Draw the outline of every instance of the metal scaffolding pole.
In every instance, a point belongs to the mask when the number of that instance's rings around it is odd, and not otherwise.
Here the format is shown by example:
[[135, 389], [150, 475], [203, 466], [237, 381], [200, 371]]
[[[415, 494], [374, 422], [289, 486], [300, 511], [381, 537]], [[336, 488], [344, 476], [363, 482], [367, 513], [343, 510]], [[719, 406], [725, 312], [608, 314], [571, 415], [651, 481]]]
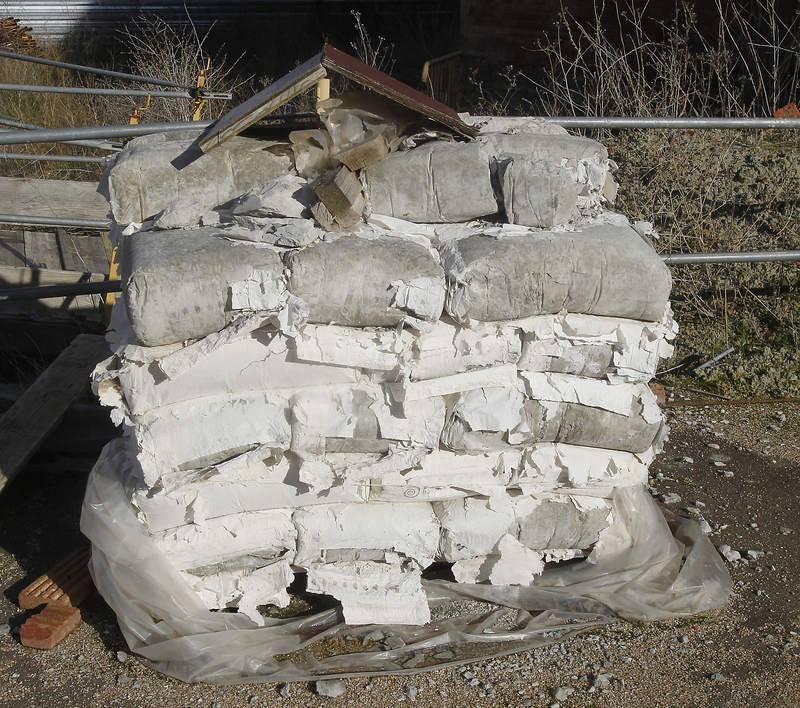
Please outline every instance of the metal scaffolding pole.
[[198, 121], [194, 122], [160, 123], [132, 125], [100, 126], [77, 128], [67, 128], [45, 129], [0, 133], [0, 145], [11, 145], [48, 142], [60, 142], [84, 139], [123, 138], [159, 133], [206, 129], [214, 121]]
[[87, 66], [21, 54], [0, 49], [0, 57], [31, 63], [67, 69], [81, 73], [86, 73], [161, 86], [182, 89], [188, 89], [189, 87], [167, 80], [148, 77], [139, 75]]
[[49, 226], [74, 227], [95, 230], [105, 230], [109, 229], [111, 224], [110, 220], [94, 219], [81, 219], [65, 217], [19, 215], [17, 214], [0, 214], [0, 224], [32, 225]]
[[0, 303], [21, 300], [31, 300], [66, 297], [71, 297], [82, 295], [104, 294], [121, 291], [122, 285], [120, 280], [107, 280], [109, 281], [67, 284], [47, 286], [26, 286], [0, 289]]
[[205, 100], [228, 100], [232, 99], [232, 94], [220, 92], [209, 92], [202, 89], [188, 90], [157, 90], [151, 91], [140, 89], [95, 88], [47, 85], [35, 85], [0, 83], [0, 91], [9, 91], [87, 95], [144, 97], [176, 99], [188, 99], [201, 98]]
[[69, 155], [49, 154], [25, 153], [0, 152], [0, 159], [7, 159], [31, 161], [73, 162], [76, 163], [104, 163], [109, 157], [93, 156]]
[[539, 119], [570, 128], [622, 129], [800, 129], [800, 118], [739, 118], [659, 117], [589, 117], [569, 116], [551, 117], [543, 116]]
[[[76, 140], [72, 141], [62, 141], [66, 144], [78, 145], [88, 147], [114, 151], [118, 151], [122, 149], [122, 145], [116, 145], [110, 142], [101, 140]], [[20, 121], [4, 116], [0, 116], [0, 126], [4, 126], [28, 130], [37, 130], [44, 129], [40, 126]]]
[[800, 250], [788, 250], [784, 251], [768, 251], [729, 253], [724, 252], [712, 253], [690, 253], [662, 254], [662, 258], [666, 264], [671, 265], [722, 264], [727, 263], [752, 263], [773, 262], [800, 261]]

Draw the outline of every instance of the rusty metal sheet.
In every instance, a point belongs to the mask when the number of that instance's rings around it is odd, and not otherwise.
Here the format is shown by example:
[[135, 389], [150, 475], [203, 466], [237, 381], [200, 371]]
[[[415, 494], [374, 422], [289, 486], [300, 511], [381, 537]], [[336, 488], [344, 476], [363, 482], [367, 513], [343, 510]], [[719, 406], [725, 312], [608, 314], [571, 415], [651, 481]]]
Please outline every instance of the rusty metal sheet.
[[474, 137], [478, 131], [462, 121], [454, 109], [411, 87], [327, 43], [322, 50], [322, 63], [325, 68], [365, 87], [413, 111], [441, 124], [466, 137]]

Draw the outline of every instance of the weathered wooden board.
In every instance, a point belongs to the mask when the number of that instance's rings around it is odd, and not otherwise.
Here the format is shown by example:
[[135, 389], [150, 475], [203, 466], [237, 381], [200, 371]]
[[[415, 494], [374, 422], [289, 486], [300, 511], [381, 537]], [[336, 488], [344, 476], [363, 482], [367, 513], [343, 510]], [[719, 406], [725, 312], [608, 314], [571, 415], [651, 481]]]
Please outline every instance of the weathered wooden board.
[[98, 184], [94, 182], [84, 182], [61, 180], [43, 180], [19, 178], [0, 177], [0, 212], [14, 215], [58, 217], [77, 219], [104, 219], [108, 217], [109, 206], [105, 198], [97, 192]]
[[57, 241], [52, 234], [47, 232], [25, 231], [23, 238], [25, 249], [25, 257], [28, 264], [31, 268], [46, 269], [56, 269], [60, 270], [64, 269]]
[[[23, 316], [36, 319], [67, 318], [77, 316], [92, 321], [100, 320], [103, 316], [103, 298], [99, 295], [82, 295], [68, 298], [51, 298], [35, 300], [0, 302], [0, 317], [16, 317]], [[0, 288], [20, 286], [40, 286], [87, 282], [101, 282], [106, 279], [103, 273], [85, 273], [55, 269], [41, 269], [0, 265]]]
[[16, 477], [47, 436], [58, 424], [70, 406], [89, 387], [89, 376], [96, 363], [107, 356], [108, 350], [103, 335], [80, 334], [72, 342], [11, 407], [0, 419], [0, 492]]
[[29, 265], [25, 258], [25, 249], [23, 235], [23, 231], [0, 231], [0, 266], [25, 266]]
[[94, 273], [108, 273], [110, 260], [103, 234], [72, 233], [62, 228], [55, 231], [28, 231], [16, 230], [0, 231], [0, 266], [28, 267]]
[[109, 273], [109, 259], [104, 246], [103, 240], [99, 234], [73, 234], [59, 228], [54, 237], [57, 243], [64, 269], [70, 271], [78, 271], [96, 273]]

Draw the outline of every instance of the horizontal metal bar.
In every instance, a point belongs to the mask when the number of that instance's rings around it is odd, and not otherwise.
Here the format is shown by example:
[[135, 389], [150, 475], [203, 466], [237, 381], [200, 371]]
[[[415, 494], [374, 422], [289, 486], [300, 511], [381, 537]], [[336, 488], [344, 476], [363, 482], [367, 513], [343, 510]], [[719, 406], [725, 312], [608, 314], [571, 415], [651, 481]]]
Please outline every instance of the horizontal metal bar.
[[562, 116], [554, 117], [542, 116], [541, 120], [572, 128], [643, 129], [800, 129], [800, 118], [711, 118], [689, 117], [596, 117]]
[[195, 122], [159, 123], [132, 125], [95, 126], [91, 127], [44, 129], [0, 133], [0, 145], [8, 145], [50, 142], [60, 142], [81, 139], [119, 138], [133, 137], [150, 134], [204, 129], [211, 125], [213, 121], [199, 121]]
[[105, 230], [109, 229], [111, 224], [110, 220], [92, 219], [82, 219], [65, 217], [41, 216], [35, 216], [12, 214], [0, 214], [0, 224], [12, 224], [31, 225], [72, 227], [96, 230]]
[[150, 97], [154, 98], [187, 99], [194, 98], [193, 94], [188, 91], [155, 90], [151, 91], [140, 89], [93, 88], [76, 86], [35, 85], [0, 83], [0, 91], [16, 91], [21, 92], [71, 94], [84, 95], [113, 96]]
[[24, 153], [0, 152], [0, 159], [9, 159], [31, 161], [73, 162], [76, 163], [104, 163], [110, 157], [94, 156], [68, 155], [50, 154]]
[[111, 70], [104, 69], [27, 55], [17, 53], [4, 50], [0, 50], [0, 57], [31, 63], [67, 69], [80, 73], [86, 73], [139, 82], [154, 85], [183, 89], [188, 89], [189, 87], [171, 81]]
[[[122, 149], [122, 145], [112, 143], [108, 141], [98, 140], [76, 140], [72, 141], [62, 141], [63, 143], [113, 151], [118, 151]], [[20, 121], [4, 116], [0, 116], [0, 125], [4, 126], [17, 128], [27, 130], [33, 130], [44, 129], [40, 126]]]
[[715, 253], [688, 253], [662, 254], [662, 258], [666, 264], [672, 265], [739, 263], [795, 261], [800, 261], [800, 250], [787, 250], [783, 251], [765, 251], [730, 253], [721, 252]]
[[67, 284], [44, 286], [26, 286], [0, 289], [0, 303], [5, 302], [24, 300], [31, 300], [111, 293], [112, 292], [120, 292], [122, 288], [121, 280], [109, 280], [107, 281]]

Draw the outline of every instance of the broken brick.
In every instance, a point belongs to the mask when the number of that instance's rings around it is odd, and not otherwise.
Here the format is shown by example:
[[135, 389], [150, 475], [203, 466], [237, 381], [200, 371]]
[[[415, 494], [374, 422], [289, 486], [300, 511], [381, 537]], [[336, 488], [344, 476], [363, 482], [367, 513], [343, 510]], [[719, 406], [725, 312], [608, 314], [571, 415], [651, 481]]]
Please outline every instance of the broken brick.
[[57, 645], [69, 634], [81, 624], [81, 617], [80, 610], [75, 607], [59, 605], [48, 605], [39, 613], [28, 618], [20, 629], [20, 641], [25, 646], [40, 649], [51, 649]]

